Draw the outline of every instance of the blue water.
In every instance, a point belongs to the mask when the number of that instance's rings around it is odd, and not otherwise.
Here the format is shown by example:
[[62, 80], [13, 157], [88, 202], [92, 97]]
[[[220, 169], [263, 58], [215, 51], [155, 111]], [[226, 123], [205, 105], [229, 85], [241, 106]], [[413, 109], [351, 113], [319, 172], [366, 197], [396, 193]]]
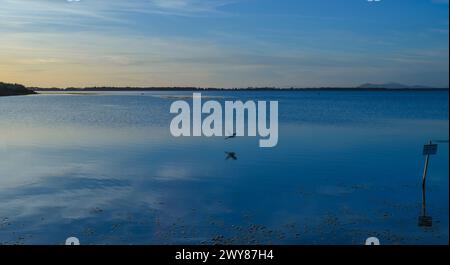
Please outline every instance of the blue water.
[[[192, 94], [188, 92], [109, 92], [87, 94], [47, 94], [13, 97], [0, 97], [0, 244], [63, 244], [68, 236], [77, 236], [83, 244], [362, 244], [368, 236], [377, 236], [383, 244], [449, 244], [449, 188], [448, 143], [440, 143], [437, 155], [431, 157], [428, 173], [426, 211], [433, 221], [431, 227], [418, 227], [418, 218], [421, 213], [421, 178], [424, 162], [422, 147], [429, 140], [448, 140], [449, 124], [448, 92], [216, 92], [202, 93], [220, 100], [279, 100], [279, 142], [275, 148], [260, 148], [256, 137], [240, 137], [226, 141], [221, 137], [172, 137], [168, 128], [173, 115], [169, 113], [170, 104], [179, 96]], [[226, 160], [226, 152], [235, 152], [238, 160]]]

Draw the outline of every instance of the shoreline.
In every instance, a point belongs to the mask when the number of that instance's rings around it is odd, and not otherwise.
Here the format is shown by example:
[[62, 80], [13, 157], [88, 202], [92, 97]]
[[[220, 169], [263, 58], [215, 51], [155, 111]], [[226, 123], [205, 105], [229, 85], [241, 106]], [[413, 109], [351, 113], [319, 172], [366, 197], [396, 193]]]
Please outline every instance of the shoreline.
[[193, 88], [189, 89], [181, 88], [128, 88], [124, 89], [120, 88], [107, 88], [103, 89], [37, 89], [33, 89], [33, 91], [44, 94], [45, 93], [67, 93], [78, 94], [93, 92], [208, 92], [212, 91], [229, 92], [449, 92], [449, 89], [441, 88], [413, 89], [387, 89], [383, 88], [379, 89], [369, 89], [347, 88], [312, 88], [286, 89], [282, 88], [268, 89], [246, 88], [232, 89], [202, 88]]
[[36, 94], [39, 92], [55, 92], [79, 94], [93, 92], [138, 92], [165, 91], [188, 92], [216, 91], [231, 92], [262, 92], [266, 91], [287, 92], [364, 92], [424, 92], [449, 91], [449, 88], [417, 87], [392, 88], [386, 87], [328, 87], [306, 88], [290, 87], [286, 88], [278, 87], [261, 87], [227, 88], [214, 88], [192, 87], [111, 87], [107, 86], [99, 87], [85, 87], [81, 88], [73, 87], [61, 88], [55, 87], [51, 88], [35, 87], [27, 87], [23, 85], [0, 82], [0, 96], [10, 96]]

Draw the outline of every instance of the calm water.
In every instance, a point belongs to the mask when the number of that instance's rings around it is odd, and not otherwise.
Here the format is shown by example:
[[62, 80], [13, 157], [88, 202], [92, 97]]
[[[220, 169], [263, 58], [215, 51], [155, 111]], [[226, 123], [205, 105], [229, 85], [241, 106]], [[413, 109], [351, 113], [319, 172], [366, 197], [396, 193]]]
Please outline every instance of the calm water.
[[[40, 95], [0, 98], [0, 244], [62, 244], [68, 236], [77, 236], [83, 244], [360, 244], [369, 236], [377, 236], [383, 244], [449, 244], [448, 143], [439, 144], [438, 154], [431, 157], [427, 187], [427, 214], [433, 217], [432, 228], [418, 227], [418, 217], [421, 211], [421, 177], [424, 160], [422, 153], [423, 144], [430, 139], [447, 141], [449, 129], [448, 92], [210, 92], [202, 94], [234, 99], [279, 100], [279, 141], [276, 148], [259, 149], [257, 138], [242, 137], [226, 141], [222, 138], [173, 138], [169, 131], [171, 99], [165, 95], [192, 95], [187, 92], [162, 92], [130, 93], [113, 92], [87, 95]], [[238, 160], [226, 160], [225, 151], [236, 152]]]

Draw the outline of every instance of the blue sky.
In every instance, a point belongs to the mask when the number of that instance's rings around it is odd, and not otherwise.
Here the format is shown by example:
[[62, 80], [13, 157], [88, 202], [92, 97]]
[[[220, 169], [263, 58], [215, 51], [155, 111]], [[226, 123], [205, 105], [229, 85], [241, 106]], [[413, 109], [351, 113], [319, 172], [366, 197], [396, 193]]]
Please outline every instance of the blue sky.
[[95, 85], [237, 87], [258, 86], [273, 86], [284, 87], [353, 86], [368, 82], [375, 83], [397, 82], [442, 87], [448, 87], [449, 77], [449, 11], [448, 0], [382, 0], [377, 2], [362, 0], [143, 0], [0, 0], [0, 81], [21, 83], [34, 86], [90, 86]]

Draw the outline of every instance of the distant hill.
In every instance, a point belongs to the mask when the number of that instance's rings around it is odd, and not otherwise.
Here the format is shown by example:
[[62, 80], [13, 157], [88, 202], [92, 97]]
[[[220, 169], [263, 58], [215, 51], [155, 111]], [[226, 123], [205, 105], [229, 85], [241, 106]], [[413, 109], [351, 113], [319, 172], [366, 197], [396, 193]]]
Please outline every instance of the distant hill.
[[410, 86], [398, 83], [395, 83], [391, 82], [393, 83], [377, 84], [368, 83], [360, 85], [358, 88], [363, 89], [430, 89], [431, 87], [417, 85], [413, 86]]
[[0, 82], [0, 96], [8, 96], [23, 95], [34, 94], [37, 93], [33, 91], [28, 89], [24, 86], [19, 84], [12, 84]]

